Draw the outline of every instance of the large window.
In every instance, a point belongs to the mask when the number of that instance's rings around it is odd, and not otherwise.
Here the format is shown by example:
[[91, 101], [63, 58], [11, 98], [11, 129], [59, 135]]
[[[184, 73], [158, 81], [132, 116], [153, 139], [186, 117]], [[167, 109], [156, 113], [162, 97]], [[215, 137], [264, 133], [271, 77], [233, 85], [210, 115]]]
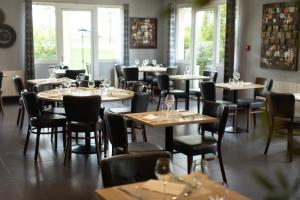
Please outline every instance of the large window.
[[177, 61], [186, 63], [190, 65], [194, 66], [193, 72], [200, 73], [205, 69], [208, 69], [219, 66], [223, 66], [224, 60], [225, 33], [226, 19], [226, 3], [212, 5], [199, 10], [195, 10], [191, 7], [178, 7], [177, 12], [177, 51], [176, 57]]
[[123, 38], [123, 15], [122, 6], [103, 6], [71, 4], [47, 3], [37, 3], [33, 5], [34, 48], [35, 58], [39, 63], [59, 63], [63, 62], [64, 65], [68, 65], [70, 69], [79, 69], [83, 68], [88, 70], [88, 66], [93, 66], [93, 62], [99, 60], [112, 60], [116, 62], [122, 60]]
[[56, 61], [57, 57], [56, 44], [56, 27], [55, 8], [54, 6], [42, 5], [33, 5], [33, 24], [34, 46], [34, 54], [35, 58], [38, 62], [49, 61]]

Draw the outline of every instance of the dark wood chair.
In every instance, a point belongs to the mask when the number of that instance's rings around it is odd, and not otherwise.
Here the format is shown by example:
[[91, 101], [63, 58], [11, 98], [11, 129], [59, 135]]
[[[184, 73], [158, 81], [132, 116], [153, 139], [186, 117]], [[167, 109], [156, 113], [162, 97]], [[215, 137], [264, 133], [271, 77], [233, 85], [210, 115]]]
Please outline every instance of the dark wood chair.
[[232, 120], [233, 132], [236, 133], [237, 121], [237, 105], [231, 102], [222, 100], [216, 100], [216, 90], [215, 83], [211, 81], [204, 81], [200, 83], [200, 86], [202, 95], [202, 99], [206, 101], [214, 101], [218, 103], [222, 104], [228, 107], [229, 109], [229, 115], [233, 116], [232, 117]]
[[260, 84], [265, 86], [265, 88], [258, 88], [254, 90], [254, 97], [251, 99], [238, 99], [237, 102], [238, 107], [241, 108], [246, 109], [247, 113], [247, 129], [246, 129], [248, 132], [249, 128], [251, 119], [251, 115], [253, 115], [254, 129], [256, 125], [256, 114], [259, 113], [263, 113], [265, 110], [265, 100], [267, 93], [271, 91], [273, 85], [273, 81], [274, 80], [261, 77], [257, 77], [255, 81], [256, 84]]
[[124, 88], [125, 81], [124, 77], [123, 70], [120, 64], [115, 64], [115, 69], [118, 81], [118, 88]]
[[[175, 99], [175, 109], [177, 109], [178, 99], [181, 98], [186, 99], [187, 95], [188, 94], [184, 92], [186, 91], [175, 89], [171, 89], [170, 85], [170, 81], [169, 76], [168, 74], [160, 74], [162, 75], [158, 75], [158, 87], [160, 91], [159, 98], [156, 111], [157, 110], [158, 111], [160, 107], [161, 99], [165, 97], [169, 94], [170, 94], [174, 95]], [[185, 103], [187, 103], [186, 100]]]
[[154, 170], [156, 163], [159, 158], [169, 158], [172, 156], [168, 152], [164, 151], [158, 152], [147, 152], [136, 154], [132, 154], [118, 155], [101, 161], [101, 171], [103, 183], [104, 187], [109, 187], [139, 182], [146, 181], [150, 179], [156, 179], [155, 170]]
[[293, 94], [285, 93], [269, 93], [268, 95], [267, 93], [266, 106], [267, 114], [268, 118], [268, 122], [269, 132], [267, 142], [265, 149], [264, 154], [267, 155], [273, 132], [276, 132], [282, 134], [287, 135], [287, 147], [288, 151], [289, 161], [292, 161], [293, 155], [293, 129], [294, 117], [295, 101], [295, 97]]
[[[187, 155], [188, 173], [190, 173], [191, 168], [193, 160], [193, 156], [198, 155], [202, 155], [202, 159], [204, 159], [204, 155], [212, 153], [215, 154], [217, 153], [217, 156], [219, 160], [223, 181], [227, 183], [222, 157], [221, 144], [227, 120], [229, 109], [228, 107], [218, 103], [208, 101], [204, 101], [203, 107], [202, 114], [211, 116], [216, 118], [218, 120], [214, 123], [202, 124], [201, 127], [201, 135], [197, 134], [185, 136], [182, 136], [174, 138], [173, 148], [177, 151]], [[216, 139], [214, 136], [210, 137], [205, 135], [205, 131], [218, 134]]]
[[139, 82], [139, 74], [138, 67], [125, 67], [123, 68], [124, 82], [124, 89], [130, 89], [133, 85], [135, 83]]
[[127, 131], [127, 127], [126, 122], [123, 117], [123, 115], [108, 112], [106, 113], [105, 114], [105, 124], [106, 124], [110, 142], [111, 142], [112, 148], [112, 155], [124, 154], [131, 153], [139, 153], [149, 151], [153, 152], [154, 151], [161, 151], [162, 147], [156, 144], [149, 143], [147, 142], [136, 142], [128, 143]]
[[[72, 139], [79, 140], [77, 139], [82, 139], [86, 140], [86, 145], [90, 145], [90, 140], [95, 140], [95, 144], [98, 163], [100, 165], [101, 153], [101, 149], [99, 143], [101, 143], [100, 131], [102, 126], [102, 123], [99, 117], [100, 111], [101, 97], [97, 95], [93, 96], [73, 96], [65, 95], [63, 98], [63, 102], [65, 109], [67, 120], [67, 145], [64, 162], [64, 165], [66, 165], [67, 160], [71, 159], [71, 153]], [[79, 132], [85, 132], [85, 136], [79, 136]], [[93, 132], [93, 135], [90, 133]]]
[[21, 130], [23, 126], [25, 110], [23, 102], [21, 95], [22, 91], [23, 91], [27, 90], [25, 88], [22, 80], [21, 77], [17, 76], [13, 76], [13, 79], [15, 90], [17, 94], [20, 98], [19, 99], [18, 113], [17, 118], [17, 125], [18, 125]]
[[73, 70], [67, 69], [65, 72], [65, 77], [69, 78], [70, 79], [76, 80], [76, 76], [80, 74], [81, 73], [83, 73], [84, 75], [85, 71], [84, 69], [80, 70]]
[[[21, 94], [26, 112], [27, 112], [29, 120], [27, 134], [23, 153], [26, 154], [30, 135], [32, 133], [36, 134], [36, 143], [34, 160], [37, 161], [39, 153], [39, 147], [40, 135], [43, 134], [54, 134], [55, 138], [55, 149], [57, 149], [57, 140], [58, 128], [62, 126], [63, 140], [63, 144], [65, 148], [65, 135], [66, 117], [62, 115], [55, 114], [49, 113], [45, 113], [41, 112], [39, 101], [35, 92], [22, 92]], [[52, 132], [42, 132], [41, 129], [44, 128], [51, 128]]]

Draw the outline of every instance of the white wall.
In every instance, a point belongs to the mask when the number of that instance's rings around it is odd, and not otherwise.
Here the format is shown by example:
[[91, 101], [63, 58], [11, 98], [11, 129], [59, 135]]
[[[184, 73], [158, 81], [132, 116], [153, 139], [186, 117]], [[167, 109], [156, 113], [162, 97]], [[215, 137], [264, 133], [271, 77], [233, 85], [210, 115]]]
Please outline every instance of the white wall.
[[[273, 69], [268, 69], [260, 68], [261, 37], [262, 14], [262, 10], [263, 4], [277, 2], [284, 2], [288, 0], [239, 0], [240, 18], [239, 22], [238, 41], [237, 46], [238, 44], [237, 54], [238, 52], [237, 65], [242, 76], [242, 79], [248, 81], [254, 81], [257, 76], [272, 78], [279, 81], [300, 82], [299, 75], [300, 77], [300, 71], [289, 71]], [[246, 52], [243, 46], [247, 44], [251, 46], [251, 50]], [[300, 64], [298, 61], [298, 69], [300, 69]], [[300, 51], [298, 56], [299, 58]]]

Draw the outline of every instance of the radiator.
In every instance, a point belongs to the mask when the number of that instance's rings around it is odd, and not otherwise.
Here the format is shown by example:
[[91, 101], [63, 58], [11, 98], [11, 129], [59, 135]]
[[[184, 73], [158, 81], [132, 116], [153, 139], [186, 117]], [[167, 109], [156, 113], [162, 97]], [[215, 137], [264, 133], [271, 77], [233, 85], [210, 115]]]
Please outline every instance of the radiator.
[[[300, 93], [300, 83], [290, 82], [278, 81], [274, 81], [272, 90], [273, 92], [288, 93]], [[295, 116], [300, 117], [300, 102], [296, 102], [295, 109]]]
[[17, 96], [14, 85], [12, 77], [15, 75], [16, 75], [20, 76], [24, 81], [24, 71], [22, 70], [4, 70], [3, 73], [4, 76], [3, 81], [2, 87], [3, 91], [3, 96], [6, 97]]

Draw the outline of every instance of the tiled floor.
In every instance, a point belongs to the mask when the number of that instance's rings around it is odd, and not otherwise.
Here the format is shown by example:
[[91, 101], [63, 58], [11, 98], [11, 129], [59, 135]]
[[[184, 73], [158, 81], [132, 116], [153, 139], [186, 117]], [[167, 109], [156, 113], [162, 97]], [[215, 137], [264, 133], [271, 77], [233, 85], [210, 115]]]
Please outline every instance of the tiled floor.
[[[59, 149], [55, 151], [50, 141], [50, 136], [45, 135], [41, 137], [39, 162], [35, 164], [33, 159], [35, 140], [35, 136], [31, 137], [28, 151], [26, 156], [23, 156], [22, 152], [25, 139], [25, 131], [27, 124], [26, 119], [23, 130], [19, 130], [16, 125], [17, 103], [5, 102], [5, 117], [0, 116], [0, 199], [32, 200], [61, 199], [81, 199], [88, 200], [97, 198], [94, 192], [96, 188], [100, 188], [102, 184], [100, 169], [97, 164], [95, 155], [86, 156], [73, 154], [70, 166], [66, 167], [63, 166], [63, 152], [61, 140], [59, 142]], [[299, 156], [294, 156], [294, 161], [291, 163], [287, 161], [286, 152], [286, 140], [283, 138], [277, 138], [272, 141], [268, 156], [263, 155], [267, 133], [266, 122], [263, 118], [257, 117], [258, 124], [256, 130], [248, 133], [236, 134], [226, 133], [223, 140], [223, 154], [225, 166], [229, 187], [247, 196], [252, 199], [263, 199], [265, 190], [260, 186], [254, 178], [253, 173], [258, 172], [265, 175], [272, 181], [276, 181], [276, 172], [281, 169], [290, 183], [299, 176], [299, 167], [300, 161]], [[174, 170], [177, 175], [186, 174], [186, 156], [177, 153], [174, 157]], [[164, 145], [164, 129], [147, 129], [148, 141]], [[211, 161], [209, 164], [210, 177], [220, 182], [221, 178], [218, 161]], [[193, 125], [189, 126], [180, 126], [175, 128], [176, 135], [196, 133], [197, 126]], [[243, 113], [240, 114], [239, 126], [244, 126]], [[105, 105], [106, 107], [115, 106], [122, 106], [122, 104], [115, 103]], [[154, 109], [156, 105], [155, 101], [149, 108]], [[192, 108], [196, 110], [195, 103], [196, 102], [192, 101]], [[179, 104], [182, 108], [184, 104]]]

